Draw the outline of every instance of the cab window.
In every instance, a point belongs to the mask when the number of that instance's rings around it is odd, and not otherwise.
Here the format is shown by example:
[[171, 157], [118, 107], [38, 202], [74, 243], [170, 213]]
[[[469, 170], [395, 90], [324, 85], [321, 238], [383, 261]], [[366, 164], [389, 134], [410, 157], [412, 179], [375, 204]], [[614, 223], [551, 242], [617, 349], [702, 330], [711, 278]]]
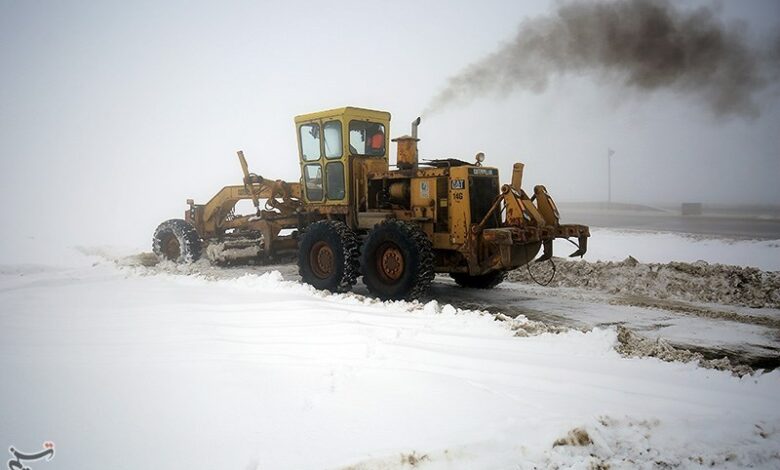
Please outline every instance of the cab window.
[[385, 130], [383, 124], [363, 121], [358, 121], [352, 120], [349, 125], [349, 131], [350, 151], [353, 155], [376, 156], [383, 156], [385, 153]]
[[342, 155], [342, 129], [340, 121], [330, 121], [323, 124], [323, 139], [326, 158], [331, 159], [340, 158]]
[[318, 123], [301, 124], [299, 131], [300, 135], [301, 155], [304, 161], [312, 161], [319, 160], [321, 156], [320, 147], [320, 128]]
[[343, 163], [339, 161], [340, 162], [331, 162], [326, 164], [327, 184], [327, 198], [330, 200], [340, 200], [345, 198], [344, 167]]
[[310, 164], [304, 166], [304, 180], [307, 198], [310, 200], [321, 201], [323, 198], [323, 191], [322, 168], [320, 164]]

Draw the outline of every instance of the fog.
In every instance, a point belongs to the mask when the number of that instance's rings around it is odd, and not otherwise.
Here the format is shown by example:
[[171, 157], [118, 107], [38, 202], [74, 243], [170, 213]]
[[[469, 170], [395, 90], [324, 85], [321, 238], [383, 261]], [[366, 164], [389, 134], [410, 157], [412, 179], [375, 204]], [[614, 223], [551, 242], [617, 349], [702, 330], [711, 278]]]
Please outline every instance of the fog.
[[[484, 59], [512, 45], [525, 24], [549, 17], [563, 7], [557, 2], [313, 2], [263, 3], [255, 2], [1, 2], [0, 8], [0, 190], [6, 209], [0, 260], [12, 258], [27, 246], [115, 245], [147, 247], [159, 221], [183, 215], [187, 197], [205, 203], [222, 185], [239, 183], [242, 175], [234, 151], [244, 149], [252, 171], [269, 178], [299, 179], [293, 115], [348, 105], [391, 111], [391, 136], [408, 133], [409, 123], [434, 102], [438, 112], [424, 114], [420, 130], [421, 157], [471, 157], [482, 150], [489, 164], [499, 168], [506, 182], [513, 161], [526, 162], [525, 186], [543, 183], [559, 201], [606, 201], [606, 180], [607, 148], [614, 149], [612, 199], [620, 202], [780, 204], [780, 117], [777, 74], [762, 72], [735, 108], [721, 108], [711, 99], [719, 78], [700, 72], [668, 86], [639, 87], [606, 77], [599, 67], [565, 67], [545, 73], [544, 87], [490, 86], [471, 96], [442, 104], [436, 100], [470, 64], [483, 64], [488, 72], [499, 66]], [[780, 51], [780, 2], [674, 2], [682, 15], [708, 8], [710, 24], [738, 38], [748, 50]]]

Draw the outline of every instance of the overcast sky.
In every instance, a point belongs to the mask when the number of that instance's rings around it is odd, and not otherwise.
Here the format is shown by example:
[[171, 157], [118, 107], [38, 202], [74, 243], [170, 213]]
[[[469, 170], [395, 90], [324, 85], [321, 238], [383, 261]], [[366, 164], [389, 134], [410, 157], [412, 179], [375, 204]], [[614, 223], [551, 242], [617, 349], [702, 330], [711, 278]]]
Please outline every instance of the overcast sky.
[[[188, 196], [205, 203], [222, 185], [240, 183], [241, 175], [234, 151], [244, 149], [252, 171], [270, 178], [298, 179], [293, 115], [348, 105], [388, 110], [393, 114], [391, 136], [401, 135], [452, 75], [512, 38], [522, 20], [550, 13], [556, 4], [545, 1], [318, 2], [0, 1], [0, 194], [6, 208], [1, 256], [15, 250], [13, 240], [56, 236], [66, 243], [147, 245], [158, 222], [182, 215]], [[613, 147], [613, 199], [629, 202], [673, 202], [688, 201], [780, 204], [780, 112], [776, 88], [760, 95], [761, 115], [757, 118], [713, 118], [702, 105], [681, 94], [658, 92], [649, 96], [617, 92], [588, 75], [556, 77], [544, 94], [522, 93], [479, 99], [424, 119], [420, 128], [422, 157], [471, 157], [482, 150], [508, 181], [513, 160], [526, 162], [526, 187], [543, 182], [558, 200], [606, 200], [606, 151]], [[718, 6], [725, 21], [743, 20], [748, 38], [757, 42], [780, 31], [780, 1], [727, 1]], [[692, 7], [710, 3], [686, 2]]]

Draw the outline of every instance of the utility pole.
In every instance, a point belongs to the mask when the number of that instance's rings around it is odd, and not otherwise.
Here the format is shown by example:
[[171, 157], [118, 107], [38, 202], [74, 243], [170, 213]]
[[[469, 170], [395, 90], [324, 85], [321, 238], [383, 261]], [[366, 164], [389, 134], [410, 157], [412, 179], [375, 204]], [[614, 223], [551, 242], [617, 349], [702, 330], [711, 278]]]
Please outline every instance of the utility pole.
[[608, 162], [608, 206], [611, 206], [612, 200], [611, 193], [612, 195], [611, 182], [611, 157], [614, 155], [615, 151], [610, 148], [609, 147], [607, 152]]

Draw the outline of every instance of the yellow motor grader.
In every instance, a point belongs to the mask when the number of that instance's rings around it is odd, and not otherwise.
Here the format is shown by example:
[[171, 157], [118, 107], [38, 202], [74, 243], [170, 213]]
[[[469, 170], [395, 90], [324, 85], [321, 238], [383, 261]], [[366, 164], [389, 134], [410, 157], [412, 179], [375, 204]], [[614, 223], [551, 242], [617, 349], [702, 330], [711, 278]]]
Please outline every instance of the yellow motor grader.
[[[243, 152], [237, 152], [244, 176], [243, 184], [223, 187], [207, 204], [196, 204], [190, 199], [184, 218], [164, 221], [153, 234], [153, 251], [162, 259], [184, 264], [205, 256], [214, 262], [246, 261], [266, 264], [297, 255], [301, 279], [317, 288], [338, 292], [350, 290], [360, 275], [371, 294], [383, 299], [414, 299], [425, 293], [437, 273], [447, 273], [462, 287], [491, 288], [503, 281], [506, 272], [531, 262], [542, 251], [539, 262], [552, 257], [554, 238], [577, 238], [578, 249], [570, 256], [582, 256], [587, 250], [588, 226], [560, 224], [558, 209], [544, 186], [535, 186], [531, 197], [521, 189], [523, 163], [514, 164], [510, 184], [500, 185], [498, 170], [483, 165], [484, 154], [478, 153], [473, 163], [451, 158], [421, 161], [418, 157], [418, 117], [412, 124], [411, 133], [391, 140], [397, 143], [396, 169], [391, 169], [388, 152], [390, 113], [353, 107], [344, 107], [295, 117], [301, 178], [299, 182], [272, 181], [250, 172]], [[252, 200], [255, 210], [252, 214], [236, 215], [236, 204], [242, 200]]]

